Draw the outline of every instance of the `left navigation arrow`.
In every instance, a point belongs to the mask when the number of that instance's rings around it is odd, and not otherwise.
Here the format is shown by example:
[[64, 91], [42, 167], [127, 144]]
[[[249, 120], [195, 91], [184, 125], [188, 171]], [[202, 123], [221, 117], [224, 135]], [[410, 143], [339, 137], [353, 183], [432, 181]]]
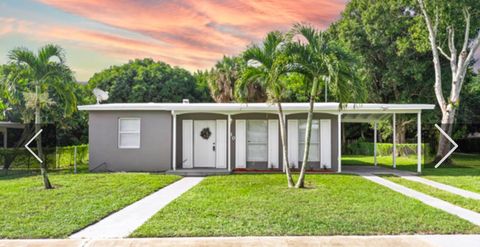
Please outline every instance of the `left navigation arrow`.
[[31, 139], [25, 144], [25, 148], [41, 163], [43, 163], [43, 161], [39, 158], [37, 154], [36, 154], [28, 147], [33, 140], [34, 140], [42, 133], [43, 129], [39, 129], [41, 130], [39, 131], [34, 135], [32, 139]]

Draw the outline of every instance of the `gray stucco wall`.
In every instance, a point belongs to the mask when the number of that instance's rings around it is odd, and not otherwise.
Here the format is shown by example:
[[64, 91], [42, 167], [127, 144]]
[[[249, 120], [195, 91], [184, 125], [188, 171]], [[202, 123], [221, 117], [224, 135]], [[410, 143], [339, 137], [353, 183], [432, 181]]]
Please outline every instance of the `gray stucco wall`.
[[[100, 167], [95, 171], [103, 171], [107, 169], [113, 171], [164, 171], [171, 168], [171, 157], [172, 151], [171, 147], [172, 119], [170, 111], [92, 111], [89, 115], [89, 153], [90, 157], [89, 168], [93, 169], [103, 163], [107, 164]], [[139, 118], [141, 119], [140, 149], [118, 149], [118, 119], [126, 117]]]

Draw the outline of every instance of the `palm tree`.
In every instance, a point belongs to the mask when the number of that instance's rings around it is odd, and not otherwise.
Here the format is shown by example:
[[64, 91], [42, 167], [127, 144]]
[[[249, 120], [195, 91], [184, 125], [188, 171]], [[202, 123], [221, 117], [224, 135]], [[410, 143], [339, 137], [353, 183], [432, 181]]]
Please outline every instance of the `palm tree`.
[[[38, 50], [37, 54], [25, 48], [17, 48], [10, 51], [8, 57], [11, 63], [19, 67], [23, 74], [23, 77], [27, 77], [29, 81], [28, 86], [30, 92], [25, 92], [24, 96], [26, 103], [26, 108], [34, 109], [35, 123], [35, 134], [40, 131], [42, 120], [41, 111], [49, 105], [53, 105], [53, 101], [49, 98], [49, 92], [53, 92], [65, 101], [65, 115], [69, 115], [75, 110], [76, 104], [76, 98], [74, 94], [73, 85], [74, 80], [72, 71], [65, 65], [65, 55], [63, 49], [56, 45], [48, 44]], [[53, 189], [48, 177], [46, 162], [42, 162], [40, 167], [45, 189]], [[36, 141], [39, 159], [45, 160], [43, 152], [41, 135]], [[15, 80], [10, 83], [18, 83]]]
[[248, 92], [248, 86], [252, 83], [257, 83], [266, 89], [269, 101], [277, 105], [279, 114], [280, 131], [283, 150], [283, 163], [285, 167], [288, 185], [289, 187], [293, 187], [294, 183], [289, 166], [286, 139], [285, 119], [282, 108], [283, 88], [280, 82], [281, 76], [288, 72], [288, 65], [287, 56], [283, 52], [283, 46], [285, 43], [285, 37], [281, 32], [276, 31], [268, 33], [262, 45], [263, 46], [252, 45], [242, 54], [248, 65], [240, 78], [236, 93], [241, 96], [245, 96]]
[[319, 87], [322, 85], [329, 88], [340, 103], [346, 102], [351, 100], [362, 101], [364, 97], [364, 88], [360, 80], [355, 80], [354, 59], [336, 44], [327, 40], [321, 32], [308, 25], [296, 24], [289, 33], [289, 38], [292, 39], [297, 36], [304, 39], [306, 43], [299, 41], [292, 41], [287, 43], [287, 49], [294, 57], [294, 68], [305, 75], [307, 80], [311, 80], [311, 86], [308, 115], [305, 136], [306, 144], [304, 148], [304, 154], [299, 178], [295, 186], [297, 188], [303, 188], [305, 179], [305, 169], [308, 162], [313, 114], [314, 104], [319, 92]]
[[237, 101], [258, 102], [265, 102], [266, 99], [265, 90], [256, 83], [248, 83], [248, 93], [244, 99], [238, 99], [235, 93], [236, 83], [240, 78], [243, 71], [247, 66], [242, 57], [232, 57], [224, 56], [222, 60], [218, 61], [213, 69], [205, 72], [210, 93], [213, 100], [218, 103], [225, 103]]

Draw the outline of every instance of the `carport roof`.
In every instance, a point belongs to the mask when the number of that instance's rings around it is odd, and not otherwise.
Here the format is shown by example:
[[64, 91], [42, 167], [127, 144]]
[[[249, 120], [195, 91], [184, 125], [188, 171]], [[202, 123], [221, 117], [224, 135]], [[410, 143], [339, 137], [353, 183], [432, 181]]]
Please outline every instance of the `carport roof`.
[[[88, 111], [174, 111], [178, 113], [195, 112], [228, 113], [257, 112], [261, 112], [272, 113], [277, 112], [277, 105], [269, 103], [113, 103], [111, 104], [100, 104], [79, 106], [78, 109]], [[373, 117], [373, 115], [393, 113], [416, 113], [425, 110], [432, 110], [436, 106], [432, 104], [382, 104], [360, 103], [352, 103], [342, 104], [342, 108], [339, 103], [333, 103], [315, 103], [314, 108], [314, 112], [323, 112], [349, 114], [358, 114], [354, 116], [343, 116], [347, 119], [357, 119], [367, 117]], [[282, 103], [283, 110], [286, 114], [299, 113], [308, 111], [309, 107], [309, 103]]]

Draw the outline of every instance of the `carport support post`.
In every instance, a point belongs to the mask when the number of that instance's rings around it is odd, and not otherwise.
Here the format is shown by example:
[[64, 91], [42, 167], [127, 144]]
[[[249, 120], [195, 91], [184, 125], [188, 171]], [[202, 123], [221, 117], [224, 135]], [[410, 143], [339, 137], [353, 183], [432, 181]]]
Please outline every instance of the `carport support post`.
[[420, 173], [421, 173], [422, 167], [421, 168], [422, 162], [422, 146], [421, 127], [421, 112], [420, 110], [417, 114], [417, 172]]
[[392, 156], [393, 164], [393, 168], [396, 168], [396, 115], [397, 114], [393, 113], [393, 143]]
[[337, 122], [338, 140], [338, 152], [337, 150], [338, 158], [338, 173], [341, 173], [342, 169], [341, 159], [342, 155], [342, 145], [341, 140], [342, 142], [341, 133], [341, 121], [342, 113], [339, 113], [338, 116]]
[[172, 168], [175, 172], [176, 168], [176, 115], [175, 111], [172, 110], [173, 124], [172, 128], [173, 126], [172, 145]]
[[377, 121], [375, 121], [374, 124], [374, 164], [376, 168], [377, 165]]
[[227, 146], [227, 162], [228, 170], [231, 171], [232, 171], [231, 166], [231, 130], [231, 120], [232, 122], [231, 114], [228, 114], [227, 127], [227, 139], [228, 137]]

